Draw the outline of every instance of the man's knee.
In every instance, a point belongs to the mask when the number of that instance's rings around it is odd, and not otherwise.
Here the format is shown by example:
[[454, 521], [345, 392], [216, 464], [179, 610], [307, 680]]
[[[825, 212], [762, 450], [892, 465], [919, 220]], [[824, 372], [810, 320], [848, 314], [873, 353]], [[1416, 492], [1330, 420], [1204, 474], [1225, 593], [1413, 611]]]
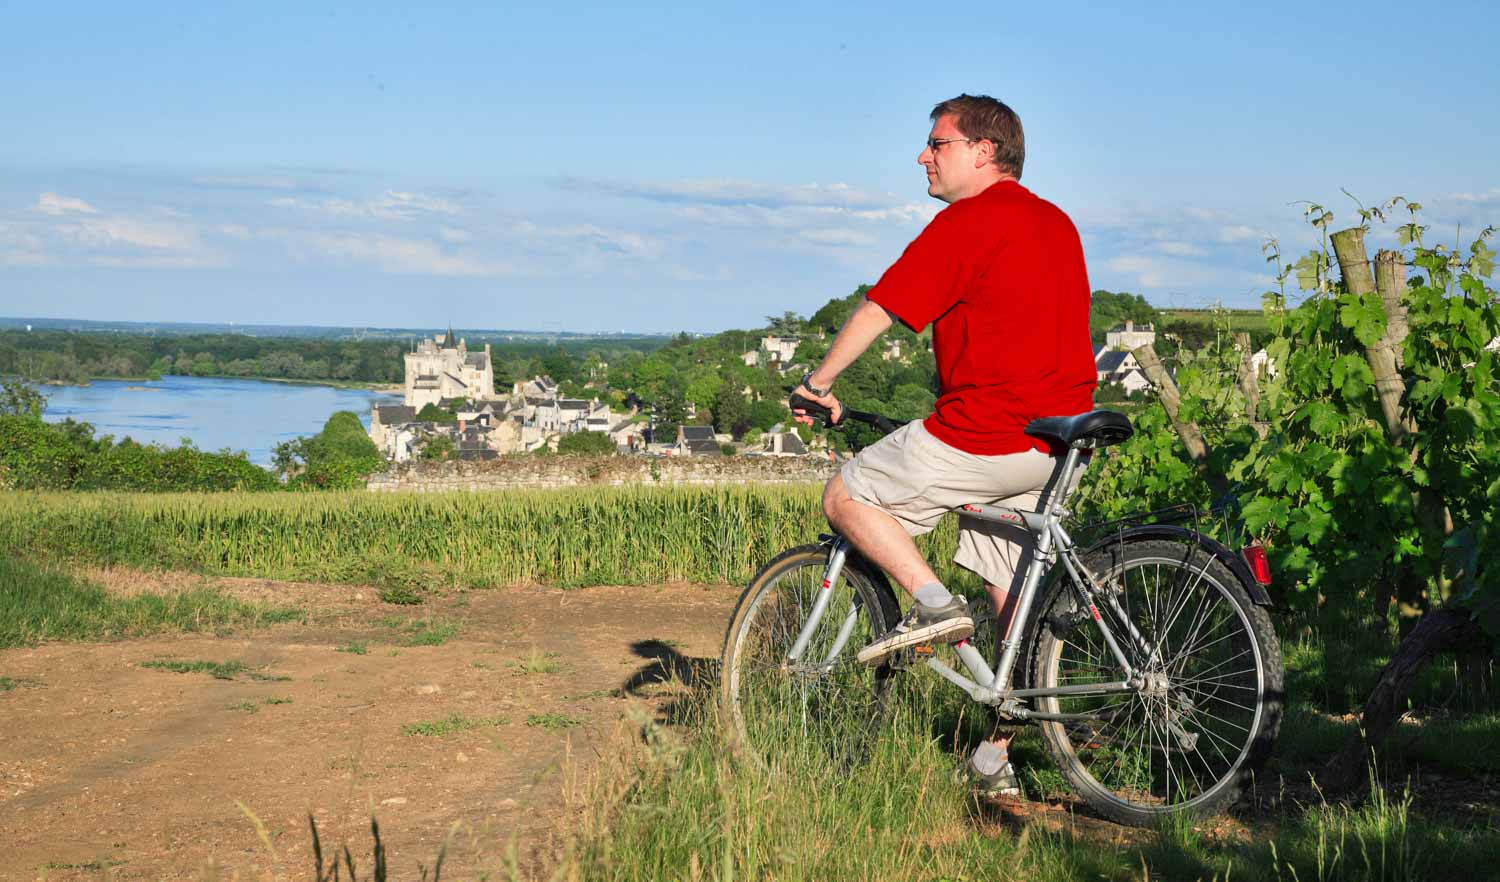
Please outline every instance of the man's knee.
[[822, 499], [822, 505], [825, 516], [832, 525], [838, 526], [839, 512], [844, 502], [851, 499], [839, 473], [835, 474], [826, 484]]

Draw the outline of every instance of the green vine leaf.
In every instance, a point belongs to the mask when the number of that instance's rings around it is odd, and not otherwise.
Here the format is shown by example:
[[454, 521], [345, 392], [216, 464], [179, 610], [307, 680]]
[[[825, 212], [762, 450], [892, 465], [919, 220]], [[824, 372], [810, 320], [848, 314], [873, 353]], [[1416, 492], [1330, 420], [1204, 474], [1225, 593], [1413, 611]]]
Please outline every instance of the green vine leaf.
[[1327, 269], [1328, 265], [1327, 259], [1321, 252], [1313, 250], [1298, 260], [1294, 265], [1299, 286], [1304, 291], [1314, 291], [1320, 288], [1321, 280]]
[[1350, 328], [1362, 345], [1368, 348], [1379, 342], [1386, 332], [1386, 317], [1383, 307], [1372, 297], [1363, 297], [1344, 304], [1340, 311], [1340, 320], [1345, 326]]

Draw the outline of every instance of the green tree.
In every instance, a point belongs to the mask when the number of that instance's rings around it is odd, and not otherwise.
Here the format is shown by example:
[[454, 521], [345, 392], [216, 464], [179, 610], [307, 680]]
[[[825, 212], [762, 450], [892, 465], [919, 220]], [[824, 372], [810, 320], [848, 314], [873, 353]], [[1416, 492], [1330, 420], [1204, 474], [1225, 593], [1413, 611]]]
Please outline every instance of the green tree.
[[715, 431], [719, 433], [727, 433], [736, 439], [741, 438], [750, 427], [749, 410], [741, 388], [727, 381], [721, 387], [713, 405], [713, 415]]
[[840, 330], [854, 310], [864, 299], [871, 286], [862, 284], [856, 288], [854, 292], [848, 296], [831, 300], [812, 315], [807, 322], [810, 327], [832, 335]]
[[655, 409], [653, 443], [669, 443], [676, 439], [679, 427], [687, 420], [686, 404], [680, 386], [668, 385], [656, 402]]
[[46, 397], [34, 387], [17, 378], [0, 380], [0, 415], [13, 415], [40, 419], [45, 409], [47, 401]]
[[559, 439], [557, 449], [558, 454], [607, 455], [616, 453], [616, 445], [608, 434], [601, 432], [585, 431], [568, 434]]
[[789, 336], [799, 334], [802, 330], [805, 321], [793, 311], [787, 310], [780, 316], [767, 316], [768, 330], [771, 334]]
[[458, 421], [456, 414], [440, 407], [436, 404], [429, 402], [416, 414], [417, 420], [443, 424], [454, 424]]
[[418, 455], [419, 459], [427, 461], [446, 460], [451, 458], [456, 451], [456, 447], [451, 437], [445, 433], [440, 433], [427, 438], [421, 445]]

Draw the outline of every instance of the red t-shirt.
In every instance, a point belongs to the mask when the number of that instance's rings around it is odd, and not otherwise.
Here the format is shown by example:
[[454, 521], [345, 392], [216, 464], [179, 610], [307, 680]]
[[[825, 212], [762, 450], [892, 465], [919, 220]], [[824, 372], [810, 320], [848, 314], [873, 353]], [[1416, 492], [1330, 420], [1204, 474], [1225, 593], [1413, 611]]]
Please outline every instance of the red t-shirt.
[[1038, 417], [1074, 415], [1092, 410], [1096, 375], [1088, 324], [1090, 293], [1081, 243], [1071, 220], [1059, 209], [1014, 181], [1002, 181], [941, 211], [866, 295], [917, 332], [931, 323], [940, 394], [925, 427], [941, 441], [971, 454], [990, 455], [1048, 449], [1046, 443], [1023, 434], [1026, 423]]

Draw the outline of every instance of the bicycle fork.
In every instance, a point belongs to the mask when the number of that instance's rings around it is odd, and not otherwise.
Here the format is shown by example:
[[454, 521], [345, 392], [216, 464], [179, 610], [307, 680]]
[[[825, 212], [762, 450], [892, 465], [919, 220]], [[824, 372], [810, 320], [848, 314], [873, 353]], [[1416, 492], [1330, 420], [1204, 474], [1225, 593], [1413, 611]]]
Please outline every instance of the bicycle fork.
[[[830, 544], [829, 558], [818, 593], [808, 616], [788, 653], [788, 662], [794, 664], [800, 661], [813, 635], [817, 630], [833, 596], [833, 587], [841, 576], [847, 558], [849, 542], [841, 536], [835, 536]], [[842, 622], [828, 654], [822, 665], [831, 665], [846, 644], [856, 625], [858, 610], [856, 596], [851, 596], [850, 608]]]

